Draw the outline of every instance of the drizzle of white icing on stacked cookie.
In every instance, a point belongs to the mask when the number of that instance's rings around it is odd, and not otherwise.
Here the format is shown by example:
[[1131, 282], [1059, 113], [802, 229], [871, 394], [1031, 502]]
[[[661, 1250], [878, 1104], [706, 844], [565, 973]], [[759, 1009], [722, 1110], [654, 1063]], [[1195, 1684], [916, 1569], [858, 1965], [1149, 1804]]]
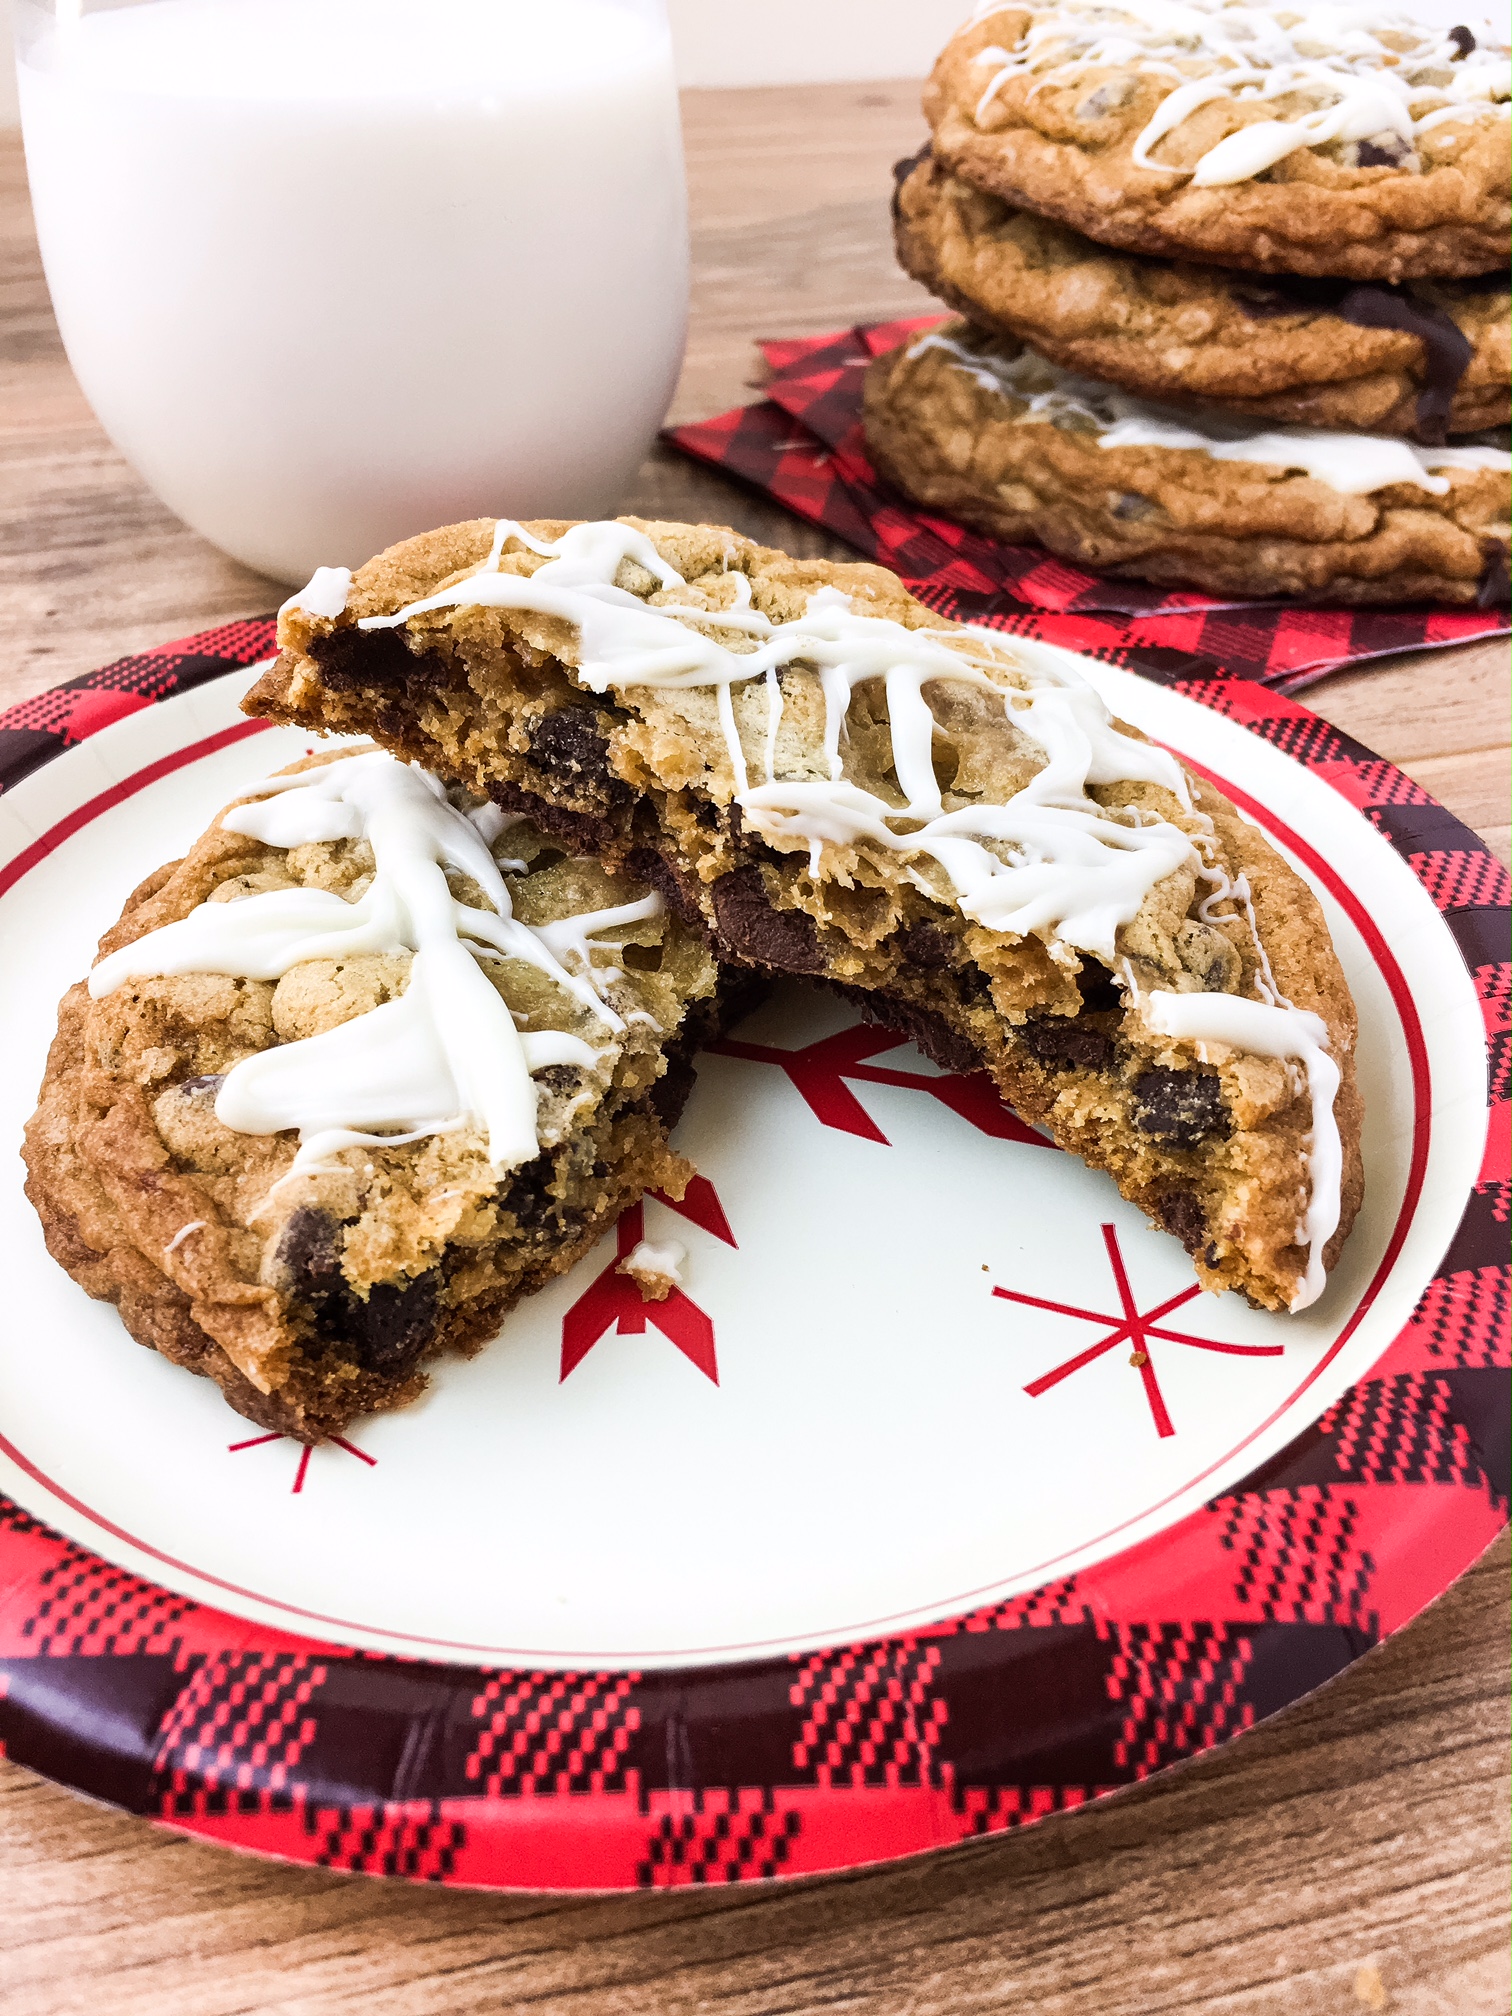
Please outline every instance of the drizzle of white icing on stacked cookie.
[[[1406, 158], [1420, 135], [1453, 120], [1507, 115], [1509, 68], [1507, 47], [1471, 45], [1402, 13], [1360, 6], [1255, 7], [1236, 0], [1061, 0], [1052, 8], [1034, 9], [1025, 31], [1011, 49], [995, 44], [980, 50], [975, 63], [992, 73], [973, 111], [979, 126], [1006, 84], [1017, 77], [1034, 76], [1037, 90], [1095, 70], [1127, 70], [1168, 81], [1167, 93], [1133, 145], [1132, 158], [1137, 167], [1172, 175], [1189, 174], [1194, 186], [1224, 186], [1251, 179], [1298, 150], [1393, 135]], [[1206, 151], [1188, 172], [1152, 159], [1150, 150], [1200, 108], [1222, 98], [1244, 106], [1283, 99], [1314, 101], [1307, 112], [1247, 123]], [[1010, 1], [983, 0], [972, 21], [1022, 10]]]
[[1442, 468], [1512, 472], [1512, 454], [1490, 446], [1422, 447], [1397, 438], [1296, 427], [1265, 429], [1210, 409], [1196, 414], [1139, 398], [1109, 384], [1072, 373], [1025, 348], [1009, 359], [992, 350], [977, 350], [939, 331], [915, 341], [910, 357], [934, 348], [945, 354], [981, 387], [1022, 405], [1020, 421], [1090, 426], [1101, 449], [1141, 447], [1203, 453], [1212, 459], [1299, 471], [1345, 495], [1367, 495], [1394, 485], [1409, 485], [1439, 496], [1451, 490], [1448, 478], [1432, 473]]
[[[1053, 957], [1090, 952], [1118, 970], [1116, 938], [1160, 881], [1186, 867], [1213, 885], [1209, 903], [1228, 897], [1248, 897], [1215, 863], [1205, 816], [1194, 813], [1182, 769], [1169, 753], [1121, 734], [1071, 653], [973, 628], [923, 632], [857, 610], [838, 588], [819, 589], [798, 618], [776, 624], [753, 607], [742, 575], [730, 606], [715, 610], [671, 600], [654, 607], [616, 581], [627, 561], [672, 595], [688, 587], [643, 531], [617, 520], [577, 524], [555, 542], [539, 542], [512, 521], [500, 520], [489, 556], [474, 573], [389, 615], [360, 619], [364, 630], [394, 627], [431, 612], [467, 606], [505, 609], [563, 620], [577, 632], [576, 680], [588, 690], [713, 688], [742, 817], [757, 833], [806, 842], [817, 874], [824, 846], [891, 852], [935, 901], [942, 892], [919, 858], [937, 863], [963, 916], [1007, 935], [1039, 934]], [[1291, 1306], [1303, 1308], [1322, 1290], [1324, 1246], [1338, 1222], [1341, 1152], [1326, 1073], [1312, 1069], [1314, 1053], [1328, 1064], [1324, 1026], [1277, 995], [1260, 947], [1264, 1000], [1244, 1002], [1237, 1022], [1225, 995], [1144, 992], [1135, 1007], [1156, 1031], [1177, 1037], [1238, 1047], [1306, 1061], [1313, 1095], [1308, 1212], [1299, 1236], [1310, 1252], [1306, 1276]], [[1027, 784], [1005, 802], [945, 810], [931, 759], [936, 721], [922, 689], [933, 680], [984, 688], [1000, 701], [1013, 728], [1046, 757]], [[828, 779], [775, 775], [783, 667], [800, 663], [815, 668], [825, 701]], [[867, 680], [885, 687], [900, 806], [846, 781], [840, 747], [853, 692]], [[767, 693], [766, 783], [751, 785], [731, 688], [758, 678]], [[1087, 787], [1143, 781], [1166, 787], [1191, 817], [1201, 846], [1182, 827], [1137, 807], [1104, 807]], [[499, 571], [504, 548], [512, 540], [546, 562], [530, 574]], [[1166, 1031], [1156, 1019], [1168, 1001], [1179, 1024]], [[750, 641], [742, 650], [707, 633], [712, 629]]]
[[[99, 999], [134, 979], [203, 972], [274, 981], [302, 962], [377, 953], [412, 953], [404, 993], [321, 1034], [257, 1052], [231, 1068], [216, 1094], [216, 1117], [235, 1130], [260, 1135], [298, 1128], [302, 1142], [290, 1175], [313, 1173], [347, 1146], [397, 1144], [473, 1124], [486, 1136], [490, 1161], [501, 1171], [518, 1166], [539, 1153], [534, 1072], [563, 1064], [593, 1071], [606, 1053], [565, 1032], [521, 1033], [481, 961], [516, 958], [538, 969], [594, 1015], [612, 1037], [625, 1033], [625, 1020], [602, 996], [610, 974], [592, 964], [592, 934], [659, 916], [664, 906], [658, 895], [531, 928], [513, 916], [509, 891], [489, 846], [503, 824], [493, 807], [469, 817], [449, 803], [437, 779], [382, 752], [364, 751], [300, 773], [266, 779], [257, 798], [224, 812], [221, 826], [283, 850], [317, 842], [366, 839], [375, 859], [371, 881], [355, 901], [308, 885], [210, 902], [101, 959], [90, 974], [89, 993]], [[447, 869], [471, 879], [491, 908], [460, 901], [448, 882]]]

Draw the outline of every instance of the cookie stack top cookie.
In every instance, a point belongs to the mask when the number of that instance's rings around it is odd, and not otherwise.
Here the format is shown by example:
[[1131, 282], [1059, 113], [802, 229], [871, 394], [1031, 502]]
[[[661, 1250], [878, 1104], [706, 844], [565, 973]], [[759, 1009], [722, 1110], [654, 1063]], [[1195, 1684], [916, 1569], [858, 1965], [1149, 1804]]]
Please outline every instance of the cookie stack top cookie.
[[1468, 27], [1434, 30], [1401, 13], [1346, 6], [1297, 8], [1184, 0], [1061, 0], [1055, 6], [984, 5], [943, 53], [925, 97], [939, 158], [970, 182], [1111, 246], [1261, 272], [1390, 281], [1475, 275], [1506, 263], [1509, 224], [1506, 116], [1508, 50], [1483, 46]]
[[[1435, 446], [1509, 421], [1509, 51], [1462, 25], [1444, 32], [1399, 13], [1336, 6], [1296, 9], [1205, 0], [1060, 0], [1058, 5], [984, 4], [946, 47], [924, 92], [932, 142], [900, 170], [894, 217], [901, 264], [969, 322], [950, 336], [998, 386], [980, 424], [1068, 424], [1089, 435], [1111, 399], [1125, 425], [1143, 419], [1156, 475], [1189, 495], [1212, 489], [1206, 436], [1221, 440], [1232, 513], [1209, 499], [1200, 528], [1151, 486], [1119, 482], [1120, 512], [1078, 493], [1071, 528], [1036, 495], [1029, 534], [1076, 559], [1194, 586], [1325, 595], [1337, 581], [1346, 600], [1478, 599], [1506, 536], [1501, 443], [1476, 442], [1472, 460], [1361, 487], [1360, 472], [1395, 467], [1365, 437]], [[958, 411], [917, 422], [924, 381], [885, 365], [871, 386], [869, 432], [885, 472], [913, 495], [1013, 538], [1030, 503], [970, 464]], [[1210, 573], [1186, 538], [1182, 557], [1155, 552], [1164, 519], [1188, 532], [1253, 537], [1259, 484], [1293, 488], [1278, 534], [1306, 548], [1374, 548], [1282, 565], [1274, 583], [1230, 557]], [[1429, 562], [1404, 569], [1369, 512], [1337, 501], [1364, 497], [1383, 514], [1418, 511], [1428, 497], [1457, 530]], [[1342, 448], [1289, 461], [1277, 425], [1343, 433]], [[1014, 390], [1023, 373], [1056, 379], [1065, 396], [1029, 411]], [[1250, 430], [1264, 449], [1251, 464], [1235, 451]]]

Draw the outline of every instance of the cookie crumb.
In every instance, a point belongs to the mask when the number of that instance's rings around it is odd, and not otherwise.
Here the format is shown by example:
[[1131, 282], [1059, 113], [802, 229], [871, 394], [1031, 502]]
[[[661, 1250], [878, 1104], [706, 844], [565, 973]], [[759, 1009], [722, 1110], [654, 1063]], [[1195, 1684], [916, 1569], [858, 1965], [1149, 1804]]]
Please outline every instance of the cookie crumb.
[[1133, 1368], [1142, 1368], [1147, 1365], [1149, 1361], [1148, 1354], [1141, 1350], [1136, 1349], [1131, 1355], [1129, 1362]]
[[1357, 1969], [1354, 1981], [1354, 1992], [1356, 2000], [1365, 2008], [1377, 2012], [1387, 2011], [1391, 1999], [1378, 1966], [1373, 1961], [1362, 1965]]
[[617, 1271], [634, 1280], [644, 1302], [664, 1302], [681, 1282], [680, 1268], [686, 1257], [686, 1249], [675, 1240], [659, 1244], [643, 1240], [618, 1264]]

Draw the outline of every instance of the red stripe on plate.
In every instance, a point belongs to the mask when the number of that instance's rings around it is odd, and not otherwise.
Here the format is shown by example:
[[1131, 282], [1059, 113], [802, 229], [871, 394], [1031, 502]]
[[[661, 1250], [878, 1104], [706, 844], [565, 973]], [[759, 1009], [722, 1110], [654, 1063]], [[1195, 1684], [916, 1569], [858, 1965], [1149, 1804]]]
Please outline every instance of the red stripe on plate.
[[173, 772], [275, 725], [272, 721], [250, 720], [234, 725], [151, 764], [93, 798], [63, 818], [0, 869], [0, 897], [9, 891], [26, 873], [94, 819]]

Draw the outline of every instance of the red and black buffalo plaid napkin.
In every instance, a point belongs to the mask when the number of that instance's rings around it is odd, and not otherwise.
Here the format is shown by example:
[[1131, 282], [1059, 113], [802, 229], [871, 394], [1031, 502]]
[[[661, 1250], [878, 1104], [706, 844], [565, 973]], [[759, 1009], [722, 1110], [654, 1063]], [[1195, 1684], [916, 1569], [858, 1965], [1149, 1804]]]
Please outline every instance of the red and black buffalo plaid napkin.
[[887, 488], [867, 460], [861, 422], [862, 377], [868, 361], [942, 318], [872, 324], [816, 337], [760, 345], [773, 373], [763, 400], [705, 422], [669, 430], [668, 439], [686, 452], [766, 491], [787, 508], [896, 572], [917, 597], [947, 616], [1034, 636], [1157, 676], [1212, 674], [1251, 679], [1290, 693], [1345, 666], [1407, 650], [1447, 646], [1507, 633], [1506, 608], [1465, 611], [1422, 606], [1380, 610], [1333, 609], [1271, 601], [1227, 602], [1205, 595], [1104, 578], [1033, 547], [1011, 546], [915, 507]]

